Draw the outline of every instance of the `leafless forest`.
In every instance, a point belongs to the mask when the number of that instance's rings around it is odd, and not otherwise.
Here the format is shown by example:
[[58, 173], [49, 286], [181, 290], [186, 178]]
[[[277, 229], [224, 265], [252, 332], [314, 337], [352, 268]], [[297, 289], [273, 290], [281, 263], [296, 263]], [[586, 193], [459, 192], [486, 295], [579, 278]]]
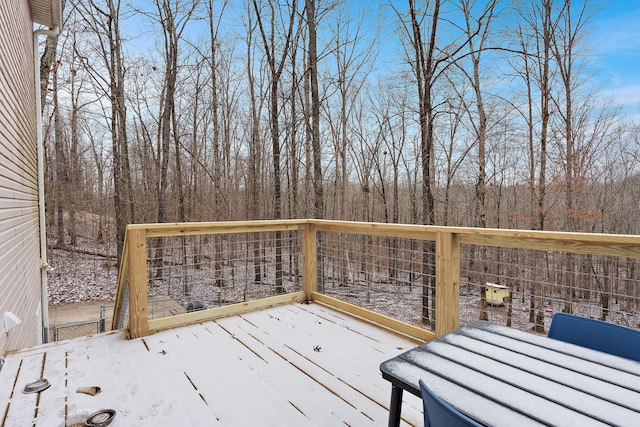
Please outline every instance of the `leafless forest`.
[[[638, 116], [601, 95], [596, 62], [600, 52], [590, 34], [600, 3], [588, 0], [477, 1], [454, 0], [354, 2], [345, 0], [151, 0], [130, 2], [117, 0], [65, 0], [65, 22], [58, 37], [49, 37], [41, 47], [49, 239], [51, 247], [68, 248], [107, 241], [119, 256], [127, 223], [301, 218], [316, 217], [345, 220], [639, 234], [640, 223], [640, 149]], [[77, 226], [79, 215], [89, 215], [98, 223], [82, 236]]]

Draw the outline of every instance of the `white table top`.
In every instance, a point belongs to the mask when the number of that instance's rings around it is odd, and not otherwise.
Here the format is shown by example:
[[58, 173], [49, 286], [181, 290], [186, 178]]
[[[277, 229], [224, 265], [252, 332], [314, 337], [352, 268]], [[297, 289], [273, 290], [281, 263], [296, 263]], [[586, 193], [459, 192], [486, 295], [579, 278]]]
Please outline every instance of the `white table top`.
[[382, 364], [381, 369], [385, 378], [414, 394], [419, 393], [418, 380], [422, 378], [434, 392], [457, 409], [484, 424], [492, 426], [524, 426], [528, 425], [581, 426], [601, 425], [640, 426], [640, 363], [544, 337], [487, 322], [479, 321], [422, 345]]

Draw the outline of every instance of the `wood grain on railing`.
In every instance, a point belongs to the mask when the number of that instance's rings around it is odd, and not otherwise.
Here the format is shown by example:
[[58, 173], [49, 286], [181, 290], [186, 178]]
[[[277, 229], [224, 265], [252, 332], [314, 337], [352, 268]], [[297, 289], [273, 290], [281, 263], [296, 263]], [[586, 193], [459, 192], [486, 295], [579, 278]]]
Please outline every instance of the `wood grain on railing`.
[[321, 220], [307, 220], [315, 230], [343, 233], [392, 237], [405, 238], [421, 240], [435, 240], [436, 234], [436, 230], [429, 226], [400, 224], [376, 223], [353, 222]]
[[303, 276], [302, 281], [306, 298], [308, 301], [312, 300], [312, 296], [316, 289], [317, 249], [316, 230], [307, 223], [302, 235]]
[[406, 323], [367, 309], [321, 293], [314, 292], [312, 296], [312, 301], [321, 303], [341, 310], [346, 313], [387, 328], [393, 332], [401, 334], [405, 337], [418, 343], [428, 341], [435, 338], [436, 334], [423, 328]]
[[460, 289], [459, 285], [460, 269], [460, 249], [459, 238], [452, 233], [440, 231], [436, 233], [436, 309], [435, 313], [436, 319], [436, 335], [440, 336], [445, 334], [458, 328], [459, 324], [459, 301]]
[[128, 230], [129, 257], [128, 255], [129, 269], [129, 333], [132, 338], [138, 338], [143, 337], [149, 334], [148, 321], [147, 270], [147, 255], [146, 250], [147, 246], [146, 242], [147, 234], [146, 230], [142, 228], [132, 228]]
[[186, 223], [139, 224], [128, 225], [128, 229], [135, 230], [145, 230], [148, 238], [157, 237], [163, 237], [182, 236], [204, 234], [221, 234], [238, 233], [301, 230], [305, 227], [305, 220], [280, 220], [278, 221], [238, 221], [216, 222]]

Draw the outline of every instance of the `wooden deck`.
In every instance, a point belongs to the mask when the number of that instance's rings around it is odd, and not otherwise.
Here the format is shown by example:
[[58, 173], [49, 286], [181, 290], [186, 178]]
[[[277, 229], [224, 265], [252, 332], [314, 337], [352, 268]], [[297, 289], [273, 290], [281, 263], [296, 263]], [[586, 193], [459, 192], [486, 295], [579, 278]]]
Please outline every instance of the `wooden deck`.
[[[291, 304], [169, 330], [139, 339], [124, 340], [120, 331], [46, 345], [9, 355], [0, 373], [0, 426], [68, 426], [83, 422], [88, 415], [98, 410], [110, 408], [117, 411], [112, 426], [197, 426], [208, 425], [241, 426], [340, 426], [387, 425], [391, 385], [380, 376], [379, 364], [414, 346], [413, 342], [319, 304]], [[421, 400], [405, 392], [402, 415], [405, 425], [422, 425]], [[24, 385], [41, 377], [48, 379], [52, 387], [38, 394], [22, 394]], [[101, 392], [95, 396], [77, 393], [76, 388], [84, 386], [100, 386]]]

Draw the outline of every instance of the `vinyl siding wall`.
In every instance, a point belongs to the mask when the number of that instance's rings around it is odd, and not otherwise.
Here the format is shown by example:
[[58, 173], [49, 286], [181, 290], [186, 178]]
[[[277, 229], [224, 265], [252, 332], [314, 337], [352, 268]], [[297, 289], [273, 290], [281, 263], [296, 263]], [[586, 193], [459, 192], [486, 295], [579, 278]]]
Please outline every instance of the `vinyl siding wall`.
[[[0, 356], [9, 350], [36, 345], [40, 328], [37, 319], [40, 306], [40, 266], [38, 210], [37, 174], [36, 120], [32, 36], [33, 27], [29, 5], [26, 0], [0, 0], [0, 7], [0, 309]], [[6, 311], [13, 312], [23, 321], [6, 335], [3, 316]]]

